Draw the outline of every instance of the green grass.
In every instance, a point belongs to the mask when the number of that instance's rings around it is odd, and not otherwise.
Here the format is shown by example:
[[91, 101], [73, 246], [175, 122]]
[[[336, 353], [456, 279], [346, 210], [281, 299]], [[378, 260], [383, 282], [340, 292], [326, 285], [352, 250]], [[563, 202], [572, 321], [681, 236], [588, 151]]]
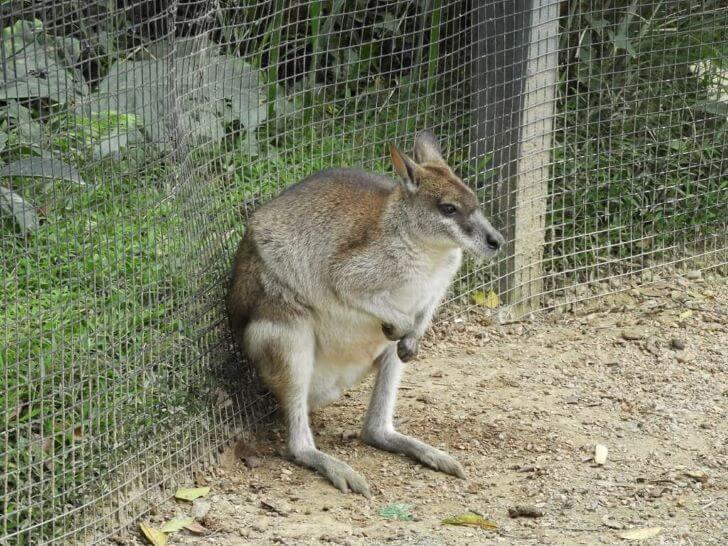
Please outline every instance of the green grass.
[[585, 2], [573, 2], [573, 12], [562, 20], [562, 68], [556, 132], [556, 149], [547, 224], [549, 270], [553, 272], [576, 270], [583, 273], [616, 259], [626, 259], [627, 268], [679, 254], [685, 245], [695, 244], [697, 248], [713, 235], [725, 230], [728, 207], [728, 176], [725, 162], [728, 155], [728, 106], [716, 102], [710, 93], [710, 78], [696, 76], [690, 66], [708, 60], [716, 70], [728, 70], [728, 10], [722, 8], [700, 18], [676, 5], [668, 12], [663, 2], [634, 11], [638, 3], [615, 1], [603, 12], [589, 12]]
[[[205, 336], [197, 331], [220, 319], [220, 304], [230, 256], [243, 232], [245, 211], [315, 171], [331, 166], [362, 166], [383, 172], [392, 171], [385, 157], [385, 142], [403, 133], [413, 134], [423, 112], [403, 111], [396, 105], [381, 110], [377, 118], [347, 114], [347, 104], [335, 113], [319, 105], [304, 122], [298, 115], [272, 121], [259, 131], [261, 156], [252, 159], [245, 151], [245, 138], [231, 138], [216, 146], [196, 150], [179, 171], [160, 161], [146, 163], [134, 157], [79, 166], [88, 187], [55, 183], [50, 190], [26, 180], [17, 182], [14, 189], [44, 211], [42, 227], [26, 239], [19, 237], [7, 222], [0, 233], [0, 306], [0, 376], [6, 385], [0, 396], [3, 420], [0, 466], [9, 486], [2, 506], [8, 533], [59, 514], [98, 493], [98, 478], [125, 458], [143, 451], [159, 455], [154, 437], [179, 429], [207, 411], [203, 394], [215, 385], [203, 364]], [[41, 532], [49, 535], [63, 530], [62, 522]], [[173, 187], [174, 180], [187, 182]]]

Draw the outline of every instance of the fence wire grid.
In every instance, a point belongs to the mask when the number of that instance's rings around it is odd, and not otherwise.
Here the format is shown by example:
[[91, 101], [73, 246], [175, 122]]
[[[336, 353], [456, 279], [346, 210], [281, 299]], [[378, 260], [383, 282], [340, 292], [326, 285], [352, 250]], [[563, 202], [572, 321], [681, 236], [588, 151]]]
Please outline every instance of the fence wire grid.
[[724, 268], [728, 255], [728, 8], [722, 0], [462, 0], [368, 0], [24, 1], [0, 1], [2, 69], [0, 87], [0, 371], [4, 387], [0, 396], [0, 542], [5, 544], [92, 543], [112, 536], [183, 484], [237, 434], [250, 434], [274, 407], [231, 342], [222, 305], [232, 255], [252, 211], [283, 188], [328, 166], [356, 166], [392, 173], [385, 146], [391, 141], [410, 152], [415, 131], [430, 128], [441, 138], [450, 164], [478, 194], [486, 212], [507, 237], [509, 247], [496, 262], [480, 266], [467, 261], [454, 285], [449, 302], [461, 307], [484, 306], [511, 318], [615, 290], [662, 267], [684, 264], [696, 269]]

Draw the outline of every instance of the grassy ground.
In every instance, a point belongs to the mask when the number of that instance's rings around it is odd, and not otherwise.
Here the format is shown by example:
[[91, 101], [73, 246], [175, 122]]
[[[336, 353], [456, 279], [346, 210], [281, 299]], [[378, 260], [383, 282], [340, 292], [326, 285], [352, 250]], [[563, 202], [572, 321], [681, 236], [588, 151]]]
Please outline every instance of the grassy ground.
[[[195, 402], [188, 394], [210, 382], [193, 372], [197, 365], [189, 363], [191, 341], [200, 337], [193, 315], [204, 313], [204, 291], [220, 298], [227, 258], [242, 234], [244, 215], [262, 200], [311, 173], [331, 165], [349, 166], [364, 165], [383, 172], [389, 168], [380, 159], [387, 139], [415, 128], [416, 115], [403, 119], [401, 110], [383, 110], [380, 118], [347, 117], [343, 123], [336, 113], [321, 109], [305, 120], [291, 116], [261, 130], [260, 156], [250, 157], [244, 137], [232, 138], [219, 145], [191, 153], [177, 170], [161, 159], [146, 161], [143, 155], [79, 168], [88, 185], [54, 185], [51, 191], [27, 182], [23, 196], [40, 208], [43, 224], [30, 238], [19, 238], [7, 223], [0, 239], [0, 289], [3, 295], [0, 316], [0, 372], [6, 388], [0, 395], [3, 412], [2, 467], [10, 494], [2, 500], [8, 533], [82, 503], [97, 487], [95, 477], [118, 462], [160, 430], [195, 412]], [[34, 505], [27, 499], [45, 499]], [[388, 115], [399, 122], [387, 123]]]

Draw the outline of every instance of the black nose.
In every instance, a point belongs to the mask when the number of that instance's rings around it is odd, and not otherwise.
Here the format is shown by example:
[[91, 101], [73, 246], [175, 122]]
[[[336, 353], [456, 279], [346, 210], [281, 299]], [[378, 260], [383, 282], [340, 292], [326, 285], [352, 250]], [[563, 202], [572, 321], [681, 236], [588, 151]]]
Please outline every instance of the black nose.
[[499, 249], [501, 245], [501, 241], [498, 236], [491, 233], [486, 234], [486, 241], [488, 248], [494, 251]]

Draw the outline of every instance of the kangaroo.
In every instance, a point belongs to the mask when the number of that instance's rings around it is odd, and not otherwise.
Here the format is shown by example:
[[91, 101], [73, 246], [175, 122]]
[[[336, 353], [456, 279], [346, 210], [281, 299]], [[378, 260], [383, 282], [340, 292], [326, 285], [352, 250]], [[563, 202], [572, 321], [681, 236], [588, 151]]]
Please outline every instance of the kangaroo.
[[376, 370], [375, 384], [360, 438], [374, 447], [408, 456], [433, 469], [465, 479], [463, 468], [451, 455], [395, 430], [393, 423], [395, 401], [404, 362], [412, 360], [418, 353], [419, 344], [461, 263], [463, 251], [485, 258], [494, 256], [505, 241], [480, 211], [476, 195], [458, 178], [444, 160], [438, 141], [430, 132], [416, 134], [413, 160], [390, 143], [391, 160], [399, 180], [355, 169], [326, 169], [288, 188], [253, 214], [235, 257], [230, 288], [226, 300], [230, 324], [240, 346], [255, 365], [264, 384], [276, 396], [287, 424], [287, 447], [293, 461], [318, 472], [344, 493], [351, 491], [370, 497], [369, 484], [346, 463], [316, 449], [309, 422], [309, 412], [332, 402], [371, 371]]

